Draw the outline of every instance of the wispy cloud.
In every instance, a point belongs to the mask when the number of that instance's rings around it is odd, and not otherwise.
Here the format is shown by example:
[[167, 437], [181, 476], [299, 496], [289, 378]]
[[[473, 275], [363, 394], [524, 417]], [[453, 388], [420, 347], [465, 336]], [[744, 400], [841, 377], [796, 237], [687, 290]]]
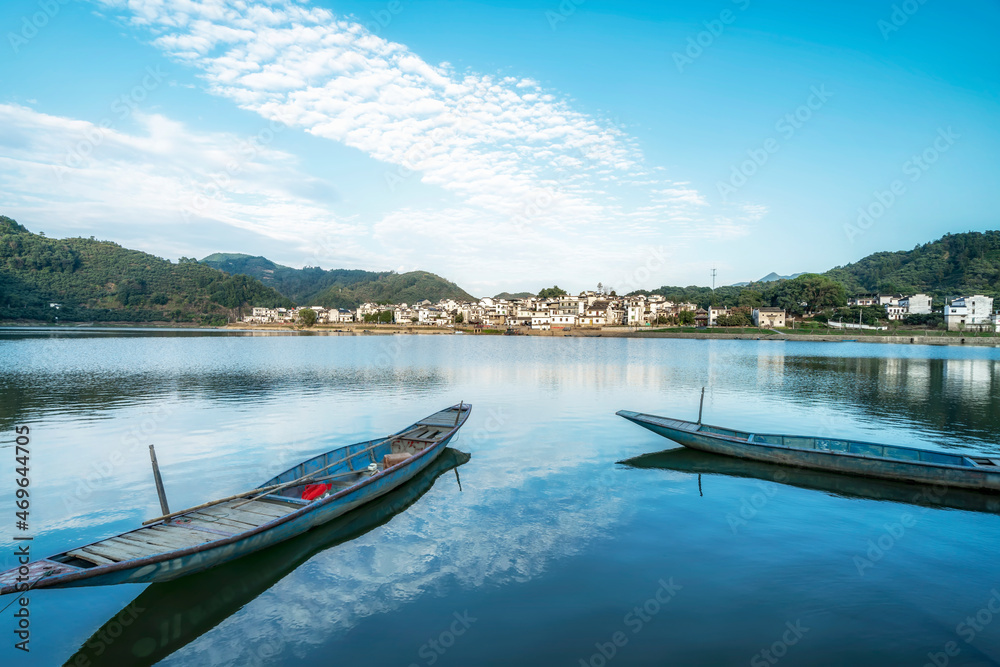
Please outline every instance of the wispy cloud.
[[0, 104], [0, 149], [0, 205], [7, 214], [16, 215], [34, 227], [40, 224], [92, 221], [177, 229], [178, 225], [214, 222], [293, 244], [321, 232], [337, 236], [345, 254], [362, 252], [350, 242], [360, 229], [334, 217], [329, 210], [313, 198], [296, 194], [305, 186], [320, 190], [324, 186], [297, 170], [294, 156], [228, 133], [201, 134], [161, 115], [133, 114], [138, 131], [131, 133], [94, 123], [41, 113], [20, 105]]
[[231, 99], [241, 107], [358, 149], [387, 165], [387, 180], [414, 172], [422, 182], [446, 190], [491, 225], [524, 216], [522, 211], [544, 192], [554, 199], [530, 224], [560, 230], [596, 223], [622, 225], [668, 233], [675, 229], [689, 235], [718, 233], [717, 216], [703, 214], [707, 202], [688, 184], [653, 176], [635, 139], [613, 123], [575, 110], [567, 100], [527, 78], [458, 71], [447, 63], [431, 65], [403, 45], [382, 39], [356, 22], [324, 10], [281, 0], [258, 2], [215, 0], [94, 0], [147, 34], [150, 41], [169, 55], [199, 70], [210, 92]]
[[[92, 0], [171, 57], [197, 71], [208, 91], [262, 117], [262, 126], [291, 127], [351, 147], [384, 165], [381, 182], [364, 190], [387, 195], [371, 205], [338, 206], [334, 186], [309, 175], [294, 155], [248, 137], [198, 131], [160, 114], [132, 113], [128, 130], [43, 113], [17, 104], [0, 105], [0, 175], [3, 211], [37, 228], [58, 219], [85, 224], [138, 222], [164, 231], [139, 247], [153, 250], [172, 225], [205, 223], [280, 242], [272, 252], [283, 263], [366, 268], [422, 268], [437, 271], [475, 291], [502, 282], [576, 281], [583, 284], [631, 270], [639, 245], [687, 248], [704, 239], [729, 240], [743, 236], [763, 211], [713, 207], [692, 183], [648, 163], [635, 138], [614, 122], [581, 112], [565, 97], [528, 78], [460, 71], [446, 63], [431, 65], [403, 45], [383, 39], [350, 18], [287, 0]], [[410, 198], [396, 189], [412, 179], [442, 196]], [[170, 252], [212, 251], [210, 239], [186, 251], [176, 238]], [[72, 152], [82, 142], [89, 150]]]

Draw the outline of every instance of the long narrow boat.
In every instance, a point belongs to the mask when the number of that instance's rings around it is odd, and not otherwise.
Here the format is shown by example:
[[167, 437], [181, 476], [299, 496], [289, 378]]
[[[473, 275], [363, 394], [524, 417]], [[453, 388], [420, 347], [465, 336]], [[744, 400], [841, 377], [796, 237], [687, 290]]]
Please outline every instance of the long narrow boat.
[[687, 421], [622, 410], [615, 414], [689, 448], [745, 459], [858, 475], [934, 485], [1000, 492], [1000, 458], [945, 453], [917, 448], [833, 438], [752, 433]]
[[[457, 468], [470, 460], [471, 455], [449, 447], [432, 463], [406, 483], [376, 499], [313, 530], [247, 557], [176, 581], [149, 585], [123, 609], [119, 610], [88, 639], [82, 642], [77, 652], [65, 661], [64, 667], [77, 667], [81, 665], [127, 665], [134, 667], [157, 664], [221, 623], [316, 555], [360, 536], [388, 522], [418, 501], [435, 483], [440, 476]], [[130, 614], [129, 610], [145, 610], [140, 614]], [[127, 625], [118, 620], [127, 617], [131, 620]]]
[[225, 563], [294, 537], [383, 495], [413, 478], [437, 458], [468, 418], [472, 407], [465, 403], [437, 412], [388, 437], [340, 447], [305, 461], [248, 492], [162, 517], [149, 525], [42, 559], [0, 574], [0, 595], [31, 589], [168, 581]]

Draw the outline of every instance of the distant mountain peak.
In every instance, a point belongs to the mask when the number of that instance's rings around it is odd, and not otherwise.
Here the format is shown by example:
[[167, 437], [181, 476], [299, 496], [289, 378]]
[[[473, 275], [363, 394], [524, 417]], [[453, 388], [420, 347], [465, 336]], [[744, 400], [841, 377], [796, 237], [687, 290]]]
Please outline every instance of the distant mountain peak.
[[213, 253], [200, 262], [231, 274], [242, 274], [256, 278], [297, 303], [334, 308], [354, 308], [364, 302], [383, 303], [412, 303], [427, 299], [433, 302], [448, 298], [464, 301], [475, 300], [470, 295], [453, 283], [427, 271], [412, 271], [404, 273], [389, 271], [378, 272], [352, 269], [323, 269], [316, 267], [292, 268], [278, 264], [262, 256], [254, 256], [238, 253]]
[[[781, 280], [792, 280], [802, 275], [806, 272], [801, 272], [788, 275], [780, 275], [775, 272], [772, 272], [758, 280], [752, 282], [761, 283], [775, 282]], [[741, 282], [735, 283], [731, 286], [745, 287], [753, 283], [748, 281], [746, 282]]]
[[791, 280], [796, 278], [804, 274], [806, 272], [801, 272], [788, 275], [780, 275], [775, 272], [771, 272], [766, 276], [758, 280], [757, 282], [774, 282], [780, 280]]

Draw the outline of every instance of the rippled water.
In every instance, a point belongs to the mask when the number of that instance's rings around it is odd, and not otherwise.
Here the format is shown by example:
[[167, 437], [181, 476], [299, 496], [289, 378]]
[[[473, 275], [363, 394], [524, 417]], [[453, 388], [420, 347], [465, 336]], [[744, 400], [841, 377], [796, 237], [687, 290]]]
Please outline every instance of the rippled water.
[[[13, 651], [11, 609], [0, 616], [3, 664], [58, 664], [84, 658], [92, 664], [276, 664], [469, 665], [858, 664], [996, 664], [1000, 659], [1000, 626], [987, 606], [999, 585], [1000, 517], [996, 513], [907, 504], [883, 485], [781, 477], [701, 460], [678, 467], [676, 455], [640, 468], [616, 462], [673, 444], [613, 415], [619, 408], [694, 419], [700, 388], [706, 385], [705, 421], [752, 431], [820, 433], [948, 450], [999, 454], [1000, 350], [839, 343], [448, 336], [247, 336], [213, 332], [1, 332], [0, 342], [0, 460], [8, 471], [0, 479], [0, 529], [7, 545], [14, 531], [12, 431], [20, 423], [32, 426], [33, 553], [39, 557], [123, 531], [159, 513], [146, 448], [155, 442], [171, 506], [180, 508], [255, 485], [286, 466], [335, 446], [387, 434], [460, 399], [475, 405], [455, 447], [472, 455], [468, 462], [452, 461], [385, 502], [283, 546], [191, 579], [166, 584], [32, 591], [32, 653]], [[0, 565], [13, 566], [12, 548], [5, 546]]]

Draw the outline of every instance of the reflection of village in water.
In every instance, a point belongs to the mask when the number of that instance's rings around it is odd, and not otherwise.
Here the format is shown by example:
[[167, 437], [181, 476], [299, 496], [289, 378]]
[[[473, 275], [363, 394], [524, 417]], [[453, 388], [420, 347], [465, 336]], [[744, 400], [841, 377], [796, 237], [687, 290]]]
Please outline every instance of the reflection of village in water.
[[[732, 564], [706, 534], [738, 500], [738, 478], [703, 474], [704, 499], [698, 498], [697, 472], [776, 480], [772, 471], [747, 470], [740, 461], [683, 467], [675, 458], [666, 460], [679, 474], [629, 469], [614, 462], [667, 445], [620, 428], [613, 411], [626, 406], [696, 417], [700, 388], [707, 385], [705, 421], [763, 430], [812, 433], [814, 424], [833, 434], [933, 448], [996, 451], [1000, 361], [993, 350], [796, 342], [434, 337], [343, 338], [333, 347], [319, 337], [278, 337], [254, 341], [253, 354], [236, 339], [223, 346], [213, 336], [183, 339], [131, 337], [117, 340], [89, 339], [83, 344], [51, 346], [51, 356], [26, 347], [0, 381], [3, 423], [43, 419], [70, 425], [73, 442], [45, 463], [52, 499], [39, 499], [39, 509], [62, 522], [39, 539], [60, 545], [67, 535], [98, 538], [137, 518], [133, 500], [150, 494], [148, 459], [129, 460], [86, 495], [76, 497], [81, 457], [101, 458], [123, 448], [119, 440], [150, 415], [166, 415], [152, 441], [170, 442], [166, 484], [172, 493], [198, 499], [206, 492], [180, 480], [208, 481], [223, 492], [327, 442], [350, 441], [377, 431], [385, 413], [366, 406], [376, 400], [410, 417], [447, 390], [486, 407], [458, 445], [476, 456], [461, 474], [476, 479], [458, 499], [439, 481], [432, 492], [380, 530], [309, 533], [273, 559], [267, 554], [189, 579], [147, 588], [131, 607], [144, 610], [99, 659], [93, 649], [129, 608], [124, 598], [91, 617], [67, 611], [56, 596], [39, 597], [39, 617], [68, 626], [72, 642], [52, 650], [55, 665], [70, 653], [120, 664], [161, 660], [168, 664], [252, 664], [270, 650], [281, 656], [260, 662], [291, 662], [314, 649], [345, 650], [352, 632], [373, 633], [383, 616], [413, 624], [440, 594], [443, 608], [469, 591], [507, 591], [549, 579], [557, 569], [591, 576], [578, 562], [614, 535], [643, 559], [648, 542], [627, 536], [635, 516], [659, 507], [690, 548], [700, 548], [714, 571]], [[913, 488], [858, 479], [787, 470], [786, 484], [813, 490], [810, 508], [831, 508], [829, 495], [913, 503]], [[759, 531], [783, 546], [799, 534], [839, 555], [867, 513], [847, 516], [829, 536], [797, 521], [784, 502], [770, 505], [776, 524]], [[656, 548], [641, 562], [655, 571], [667, 550]], [[86, 591], [87, 598], [99, 601], [125, 592], [120, 589]], [[937, 507], [994, 511], [946, 498]], [[679, 553], [670, 560], [678, 569], [698, 567]], [[790, 587], [781, 605], [793, 604], [802, 592]], [[423, 638], [411, 637], [402, 651], [414, 654]], [[963, 514], [968, 522], [994, 520], [996, 516]], [[169, 365], [151, 361], [151, 350], [169, 357]], [[566, 636], [573, 636], [578, 620], [566, 624]], [[206, 451], [213, 475], [205, 480]], [[909, 544], [924, 548], [917, 533]], [[603, 599], [616, 601], [617, 587]], [[315, 416], [330, 413], [336, 424]]]
[[[470, 454], [448, 448], [427, 468], [406, 484], [371, 502], [312, 531], [266, 550], [213, 569], [171, 582], [150, 585], [139, 596], [96, 631], [65, 664], [69, 665], [152, 665], [171, 655], [221, 623], [317, 554], [360, 536], [388, 522], [422, 497], [444, 473], [454, 469], [458, 481], [458, 467], [471, 460]], [[256, 665], [281, 653], [281, 642], [266, 642], [253, 647], [254, 656], [249, 656]]]
[[[7, 408], [0, 418], [0, 426], [16, 423], [28, 413], [54, 406], [83, 411], [120, 406], [179, 393], [213, 399], [264, 397], [291, 389], [341, 391], [406, 388], [407, 392], [432, 392], [453, 383], [470, 380], [486, 383], [530, 383], [552, 388], [628, 386], [693, 396], [705, 385], [712, 395], [755, 389], [811, 404], [835, 402], [845, 410], [858, 409], [894, 422], [899, 414], [956, 437], [994, 438], [993, 415], [1000, 413], [1000, 361], [987, 358], [987, 350], [933, 350], [939, 358], [856, 356], [839, 355], [867, 353], [865, 344], [762, 341], [752, 355], [737, 341], [675, 341], [670, 365], [649, 363], [648, 341], [567, 339], [556, 352], [549, 352], [547, 341], [522, 341], [521, 355], [509, 363], [460, 366], [395, 364], [395, 360], [423, 348], [421, 338], [394, 339], [390, 350], [378, 345], [379, 354], [367, 356], [358, 365], [338, 368], [290, 369], [279, 365], [234, 377], [231, 372], [206, 373], [201, 367], [186, 373], [183, 364], [169, 373], [132, 374], [126, 369], [110, 369], [100, 376], [72, 371], [54, 375], [32, 370], [32, 383], [0, 383], [0, 399]], [[981, 353], [984, 358], [948, 358], [949, 354]], [[623, 352], [625, 358], [617, 363], [608, 363]], [[907, 350], [907, 354], [918, 354], [926, 350]], [[436, 362], [445, 356], [437, 349]], [[942, 440], [942, 446], [960, 444]], [[839, 381], [849, 375], [852, 382]]]

